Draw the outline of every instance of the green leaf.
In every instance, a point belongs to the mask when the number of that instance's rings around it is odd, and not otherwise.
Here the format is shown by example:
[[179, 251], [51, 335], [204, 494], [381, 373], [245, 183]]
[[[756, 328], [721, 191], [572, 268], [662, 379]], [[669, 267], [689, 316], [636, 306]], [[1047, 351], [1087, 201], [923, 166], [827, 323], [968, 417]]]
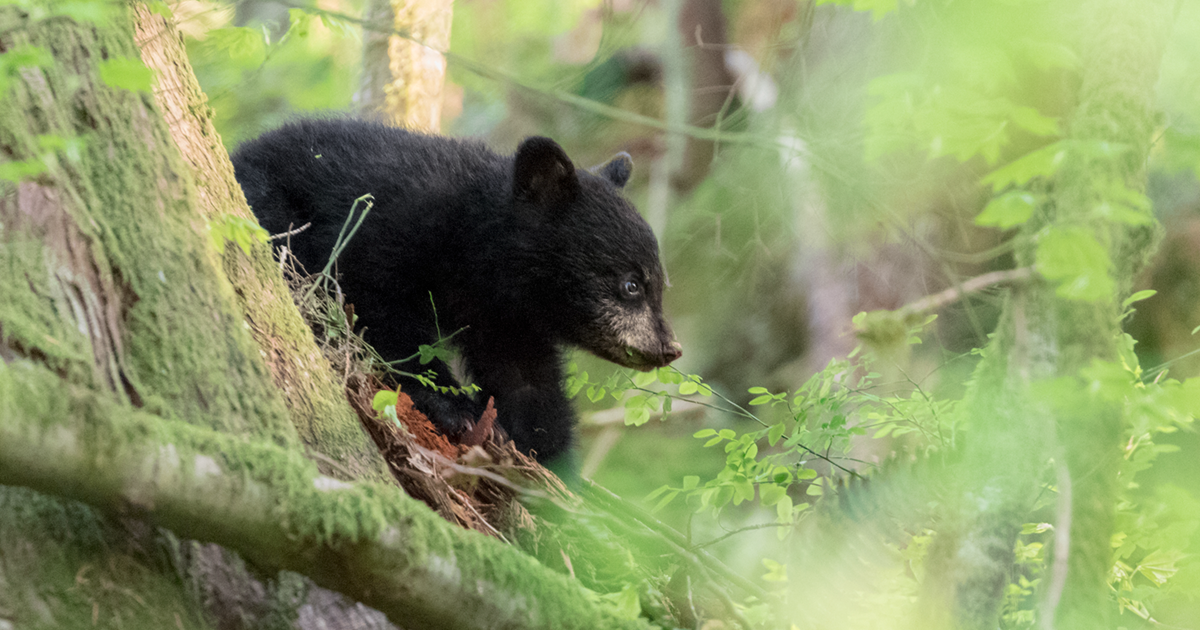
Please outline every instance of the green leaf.
[[697, 476], [693, 476], [685, 476], [683, 479], [682, 489], [685, 491], [689, 491], [694, 489], [698, 486], [700, 478]]
[[657, 381], [657, 370], [653, 370], [648, 372], [640, 372], [634, 375], [633, 379], [632, 379], [635, 386], [640, 388], [644, 388]]
[[760, 395], [750, 400], [748, 404], [751, 406], [758, 406], [766, 404], [771, 402], [775, 398], [770, 395]]
[[438, 348], [432, 345], [423, 344], [418, 347], [420, 365], [425, 365], [431, 362], [438, 357], [439, 353]]
[[699, 384], [694, 381], [688, 380], [679, 385], [679, 395], [686, 396], [694, 394], [699, 390]]
[[768, 572], [762, 576], [763, 580], [769, 582], [787, 582], [787, 565], [778, 562], [764, 557], [761, 561]]
[[718, 488], [712, 502], [713, 507], [718, 509], [724, 507], [730, 503], [733, 498], [735, 491], [733, 485], [725, 485]]
[[1039, 196], [1022, 190], [1012, 190], [992, 199], [983, 210], [975, 219], [976, 225], [997, 227], [1001, 229], [1009, 229], [1025, 223], [1031, 218], [1040, 201]]
[[1160, 549], [1152, 552], [1145, 557], [1139, 564], [1136, 571], [1159, 586], [1165, 584], [1178, 570], [1176, 563], [1183, 557], [1179, 551], [1164, 551]]
[[770, 427], [768, 431], [768, 441], [769, 445], [774, 446], [781, 438], [786, 429], [785, 423], [779, 422]]
[[235, 243], [243, 252], [248, 254], [252, 245], [257, 242], [264, 243], [269, 240], [269, 234], [252, 218], [242, 217], [232, 214], [225, 214], [216, 218], [208, 224], [210, 242], [216, 251], [222, 252], [226, 241]]
[[657, 379], [664, 384], [677, 384], [683, 382], [685, 376], [677, 370], [672, 368], [667, 367], [658, 369]]
[[311, 30], [311, 26], [314, 21], [314, 16], [301, 8], [288, 8], [289, 26], [286, 36], [294, 36], [300, 38], [306, 38]]
[[777, 511], [777, 522], [782, 523], [791, 523], [794, 521], [793, 508], [793, 503], [790, 497], [785, 494], [785, 495], [781, 497], [776, 505]]
[[692, 437], [697, 438], [703, 438], [711, 436], [716, 435], [717, 432], [713, 429], [709, 428], [710, 429], [702, 429], [694, 433]]
[[240, 27], [227, 27], [208, 31], [204, 43], [205, 47], [210, 48], [218, 52], [228, 55], [231, 60], [245, 66], [257, 66], [265, 60], [267, 44], [262, 33], [252, 28]]
[[0, 179], [18, 183], [40, 174], [46, 170], [46, 165], [40, 160], [28, 160], [26, 161], [4, 162], [0, 163]]
[[1157, 291], [1150, 289], [1139, 291], [1126, 298], [1122, 303], [1122, 307], [1125, 308], [1136, 302], [1144, 300], [1156, 295]]
[[749, 480], [744, 477], [741, 477], [733, 483], [734, 495], [734, 501], [735, 505], [748, 501], [753, 499], [755, 494], [754, 488], [754, 484]]
[[776, 466], [773, 470], [771, 476], [773, 482], [777, 484], [789, 484], [792, 479], [792, 474], [785, 466]]
[[652, 509], [652, 512], [657, 512], [659, 511], [675, 499], [678, 495], [679, 491], [675, 489], [671, 489], [664, 495]]
[[152, 89], [154, 78], [153, 71], [149, 68], [138, 58], [126, 57], [119, 57], [102, 61], [97, 65], [101, 81], [111, 87], [132, 91], [150, 93]]
[[770, 506], [779, 502], [786, 494], [786, 488], [782, 486], [773, 484], [759, 484], [759, 492], [760, 502], [765, 506]]
[[1097, 185], [1097, 191], [1101, 197], [1101, 201], [1093, 208], [1093, 213], [1101, 218], [1132, 226], [1149, 225], [1155, 221], [1150, 200], [1142, 193], [1128, 187], [1122, 182], [1118, 180], [1114, 180], [1105, 185]]
[[644, 501], [651, 501], [658, 497], [664, 493], [672, 489], [669, 485], [663, 485], [653, 491], [647, 495], [644, 499]]
[[1048, 136], [1059, 135], [1061, 132], [1056, 118], [1043, 115], [1034, 108], [1021, 106], [1014, 108], [1010, 116], [1015, 125], [1035, 135], [1042, 136]]
[[1106, 250], [1089, 231], [1080, 227], [1067, 226], [1052, 229], [1038, 240], [1036, 251], [1036, 268], [1043, 277], [1058, 284], [1056, 292], [1059, 296], [1068, 299], [1089, 302], [1098, 302], [1110, 297], [1115, 290], [1115, 284], [1110, 274], [1110, 262]]
[[1036, 177], [1048, 178], [1055, 173], [1067, 155], [1067, 146], [1064, 142], [1060, 141], [1031, 152], [994, 171], [982, 178], [981, 183], [993, 185], [993, 189], [1000, 189], [1010, 186], [1024, 186]]
[[607, 392], [604, 388], [596, 386], [590, 386], [587, 391], [587, 397], [591, 402], [596, 403], [603, 399]]
[[648, 422], [650, 415], [650, 408], [643, 406], [632, 409], [626, 408], [624, 423], [628, 426], [640, 426]]
[[567, 379], [566, 394], [568, 398], [573, 398], [578, 395], [579, 391], [588, 384], [587, 372], [585, 372], [581, 375], [569, 375]]
[[389, 406], [395, 406], [397, 403], [397, 392], [385, 390], [379, 390], [372, 399], [372, 409], [381, 414], [385, 408]]

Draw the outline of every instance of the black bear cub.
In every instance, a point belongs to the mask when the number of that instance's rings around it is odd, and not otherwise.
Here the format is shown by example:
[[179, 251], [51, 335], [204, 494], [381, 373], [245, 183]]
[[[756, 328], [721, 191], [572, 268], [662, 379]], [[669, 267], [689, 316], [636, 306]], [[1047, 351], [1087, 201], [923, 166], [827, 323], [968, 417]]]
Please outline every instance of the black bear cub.
[[[355, 199], [370, 192], [375, 202], [361, 228], [335, 262], [340, 285], [365, 330], [364, 337], [386, 361], [411, 357], [421, 345], [458, 331], [453, 340], [473, 381], [482, 389], [477, 397], [444, 395], [403, 378], [400, 383], [419, 408], [447, 434], [459, 434], [480, 417], [487, 399], [494, 397], [499, 422], [522, 451], [556, 464], [572, 447], [575, 415], [562, 390], [562, 345], [574, 345], [620, 365], [645, 370], [667, 365], [682, 354], [662, 313], [663, 272], [653, 231], [621, 193], [633, 166], [625, 153], [592, 170], [577, 169], [557, 143], [545, 137], [529, 137], [511, 157], [494, 154], [480, 142], [422, 135], [371, 122], [339, 119], [297, 121], [242, 145], [232, 157], [236, 176], [264, 229], [277, 234], [310, 222], [312, 227], [289, 238], [291, 253], [309, 270], [323, 269]], [[438, 385], [457, 385], [448, 365], [434, 360]], [[422, 370], [414, 361], [407, 371]]]

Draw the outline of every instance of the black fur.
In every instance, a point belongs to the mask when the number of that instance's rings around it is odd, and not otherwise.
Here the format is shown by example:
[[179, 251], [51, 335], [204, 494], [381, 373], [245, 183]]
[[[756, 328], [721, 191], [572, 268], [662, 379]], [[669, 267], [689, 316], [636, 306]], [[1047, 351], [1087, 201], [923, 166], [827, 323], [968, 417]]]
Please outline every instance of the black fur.
[[[532, 137], [524, 141], [514, 156], [496, 155], [479, 142], [421, 135], [378, 124], [346, 119], [298, 121], [245, 144], [233, 155], [236, 176], [262, 225], [274, 234], [311, 222], [311, 228], [290, 238], [291, 252], [309, 271], [323, 268], [355, 198], [370, 192], [375, 204], [360, 230], [336, 262], [340, 284], [365, 330], [365, 337], [386, 361], [404, 358], [436, 340], [431, 294], [443, 336], [460, 331], [454, 339], [473, 381], [483, 389], [477, 398], [446, 396], [403, 379], [400, 384], [426, 414], [447, 433], [458, 434], [478, 418], [487, 399], [494, 396], [499, 421], [519, 448], [547, 462], [568, 453], [573, 441], [574, 412], [562, 392], [561, 345], [575, 345], [623, 365], [643, 369], [664, 365], [681, 355], [660, 307], [664, 279], [652, 230], [620, 193], [632, 166], [626, 153], [591, 171], [576, 169], [559, 145], [548, 138]], [[439, 384], [456, 385], [448, 365], [434, 361]], [[406, 370], [422, 371], [415, 361]]]

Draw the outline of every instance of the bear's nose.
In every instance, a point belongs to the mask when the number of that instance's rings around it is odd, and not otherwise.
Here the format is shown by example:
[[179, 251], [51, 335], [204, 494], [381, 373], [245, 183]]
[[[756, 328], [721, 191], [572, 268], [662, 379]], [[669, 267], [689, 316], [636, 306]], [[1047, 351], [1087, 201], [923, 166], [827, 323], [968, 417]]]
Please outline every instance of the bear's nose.
[[676, 341], [672, 341], [664, 346], [663, 356], [665, 360], [665, 363], [669, 364], [682, 356], [682, 346]]

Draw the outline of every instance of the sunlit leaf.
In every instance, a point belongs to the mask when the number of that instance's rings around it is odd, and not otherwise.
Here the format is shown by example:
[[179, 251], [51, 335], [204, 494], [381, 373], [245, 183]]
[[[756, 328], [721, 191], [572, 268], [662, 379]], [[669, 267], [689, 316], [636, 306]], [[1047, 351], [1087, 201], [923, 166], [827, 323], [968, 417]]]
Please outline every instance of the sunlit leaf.
[[994, 189], [1001, 189], [1010, 186], [1024, 186], [1036, 177], [1047, 178], [1055, 173], [1067, 155], [1066, 145], [1060, 141], [1026, 154], [1010, 163], [993, 171], [981, 179], [982, 183], [992, 185]]
[[377, 412], [382, 413], [385, 407], [396, 405], [398, 396], [396, 392], [387, 390], [379, 390], [372, 399], [372, 408]]
[[1122, 307], [1127, 307], [1136, 302], [1147, 299], [1157, 294], [1157, 291], [1152, 289], [1148, 289], [1146, 290], [1139, 291], [1126, 298], [1122, 303]]
[[97, 65], [98, 71], [102, 82], [111, 87], [132, 91], [137, 91], [149, 93], [152, 89], [154, 78], [153, 70], [145, 66], [140, 59], [129, 57], [118, 57], [102, 61]]
[[1056, 293], [1061, 297], [1074, 300], [1094, 302], [1109, 298], [1115, 290], [1115, 285], [1110, 273], [1110, 263], [1106, 249], [1084, 228], [1067, 226], [1053, 229], [1039, 239], [1036, 251], [1036, 268], [1041, 275], [1057, 284]]
[[1022, 190], [1014, 190], [1005, 193], [993, 199], [975, 219], [976, 224], [983, 226], [991, 226], [1003, 229], [1009, 229], [1025, 223], [1031, 218], [1040, 201], [1038, 196]]

